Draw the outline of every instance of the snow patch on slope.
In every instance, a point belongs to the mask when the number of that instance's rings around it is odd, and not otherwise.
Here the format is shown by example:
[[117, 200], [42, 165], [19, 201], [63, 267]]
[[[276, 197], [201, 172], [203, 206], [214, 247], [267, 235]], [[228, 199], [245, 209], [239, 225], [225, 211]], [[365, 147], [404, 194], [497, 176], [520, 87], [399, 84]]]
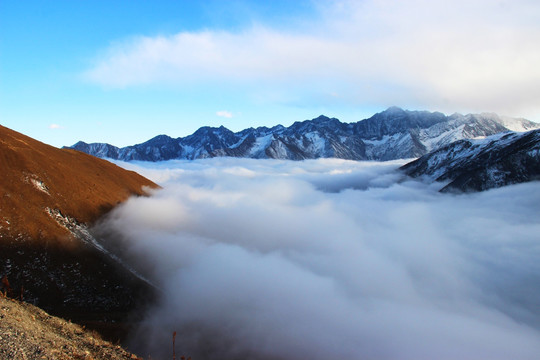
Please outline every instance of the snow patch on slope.
[[84, 243], [98, 250], [119, 264], [141, 280], [142, 280], [150, 285], [156, 287], [149, 280], [139, 273], [133, 268], [124, 262], [124, 261], [114, 254], [110, 252], [98, 242], [96, 238], [91, 234], [87, 226], [78, 222], [75, 218], [62, 214], [61, 210], [48, 208], [45, 208], [46, 213], [60, 225], [70, 232], [75, 238], [79, 239]]
[[30, 180], [36, 189], [37, 189], [47, 194], [48, 195], [50, 195], [48, 187], [41, 181], [37, 179], [31, 178]]
[[253, 146], [250, 150], [250, 155], [254, 157], [258, 157], [263, 154], [264, 154], [265, 149], [268, 148], [274, 139], [273, 133], [268, 135], [256, 138], [255, 142]]

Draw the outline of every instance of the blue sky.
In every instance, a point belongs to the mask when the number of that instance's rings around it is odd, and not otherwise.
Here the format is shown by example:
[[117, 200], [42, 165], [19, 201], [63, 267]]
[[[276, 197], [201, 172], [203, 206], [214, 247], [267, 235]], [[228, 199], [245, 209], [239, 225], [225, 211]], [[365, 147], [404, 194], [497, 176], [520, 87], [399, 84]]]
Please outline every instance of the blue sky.
[[142, 142], [158, 134], [167, 134], [174, 137], [189, 135], [202, 125], [225, 126], [234, 131], [253, 126], [287, 125], [323, 114], [348, 122], [358, 121], [392, 105], [450, 113], [488, 111], [540, 121], [540, 2], [533, 0], [498, 1], [486, 0], [453, 1], [425, 0], [394, 1], [382, 0], [333, 1], [327, 0], [217, 1], [24, 1], [2, 0], [0, 4], [0, 124], [55, 146], [71, 145], [77, 141], [106, 142], [121, 146]]

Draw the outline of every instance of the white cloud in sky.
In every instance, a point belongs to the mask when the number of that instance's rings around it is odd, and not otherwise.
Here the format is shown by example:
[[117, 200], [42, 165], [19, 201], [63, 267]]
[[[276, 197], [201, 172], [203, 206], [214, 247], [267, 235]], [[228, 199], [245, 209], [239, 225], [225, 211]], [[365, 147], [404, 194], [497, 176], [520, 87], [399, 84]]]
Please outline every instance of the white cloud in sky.
[[140, 36], [113, 47], [85, 73], [87, 79], [107, 87], [125, 87], [158, 83], [186, 87], [228, 83], [243, 86], [249, 93], [271, 89], [297, 101], [338, 101], [361, 104], [399, 105], [452, 111], [464, 109], [494, 111], [510, 115], [540, 111], [537, 100], [540, 96], [540, 21], [540, 3], [532, 0], [501, 1], [481, 0], [432, 1], [424, 0], [401, 1], [379, 0], [360, 1], [318, 1], [321, 17], [312, 23], [305, 19], [292, 31], [256, 24], [242, 31], [210, 30], [195, 32], [182, 32], [169, 36]]
[[220, 111], [217, 111], [216, 114], [217, 116], [222, 117], [228, 118], [232, 118], [233, 116], [232, 112], [224, 110]]
[[49, 125], [49, 129], [61, 129], [64, 127], [58, 124], [53, 123]]
[[416, 181], [406, 181], [395, 171], [401, 162], [376, 163], [326, 159], [303, 162], [222, 158], [192, 161], [175, 161], [153, 164], [119, 163], [160, 183], [164, 188], [148, 198], [134, 198], [114, 210], [98, 230], [113, 234], [112, 239], [124, 239], [125, 254], [143, 260], [154, 275], [163, 296], [147, 314], [146, 320], [132, 341], [142, 355], [151, 350], [153, 359], [170, 356], [170, 336], [177, 330], [177, 349], [194, 358], [217, 359], [471, 359], [536, 359], [540, 350], [540, 277], [538, 237], [540, 223], [536, 215], [540, 210], [540, 182], [523, 184], [470, 195], [439, 194], [434, 188]]

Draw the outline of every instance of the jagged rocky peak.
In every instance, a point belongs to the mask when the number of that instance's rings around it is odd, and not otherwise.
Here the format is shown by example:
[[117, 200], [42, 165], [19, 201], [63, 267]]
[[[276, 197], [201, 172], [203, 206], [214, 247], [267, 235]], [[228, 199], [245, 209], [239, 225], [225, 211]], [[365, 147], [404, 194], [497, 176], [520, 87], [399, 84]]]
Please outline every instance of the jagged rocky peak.
[[311, 120], [306, 120], [308, 121], [312, 121], [313, 123], [323, 125], [321, 124], [336, 123], [340, 123], [338, 119], [334, 118], [331, 118], [324, 115], [321, 115]]
[[439, 112], [415, 111], [404, 110], [401, 108], [394, 106], [382, 112], [374, 115], [368, 119], [357, 123], [356, 131], [369, 138], [375, 138], [379, 139], [386, 135], [393, 135], [397, 133], [407, 132], [412, 129], [425, 129], [442, 122], [447, 121], [447, 117], [443, 114]]
[[291, 136], [293, 132], [299, 135], [299, 133], [306, 133], [321, 130], [338, 130], [343, 124], [339, 120], [335, 118], [331, 118], [323, 115], [320, 116], [311, 120], [298, 121], [292, 124], [286, 131]]
[[332, 118], [322, 115], [320, 115], [320, 116], [312, 120], [316, 125], [322, 126], [326, 128], [336, 129], [343, 125], [337, 118]]
[[222, 125], [218, 127], [203, 126], [197, 130], [196, 130], [194, 134], [191, 135], [195, 136], [201, 136], [214, 134], [215, 135], [226, 133], [232, 133], [231, 131]]
[[382, 114], [388, 116], [402, 116], [406, 115], [407, 111], [397, 106], [391, 106], [379, 114]]
[[398, 120], [404, 118], [412, 119], [419, 118], [438, 118], [445, 117], [444, 113], [438, 112], [432, 112], [424, 110], [407, 110], [397, 106], [392, 106], [381, 112], [374, 115], [373, 117], [386, 119], [391, 120]]
[[73, 147], [85, 146], [88, 145], [86, 142], [82, 141], [78, 141], [77, 143], [72, 146]]
[[210, 127], [206, 126], [200, 128], [193, 134], [184, 139], [189, 139], [193, 142], [198, 142], [202, 139], [206, 139], [206, 141], [225, 141], [226, 143], [231, 141], [235, 142], [235, 134], [224, 126], [216, 127]]
[[147, 143], [151, 143], [149, 142], [156, 143], [163, 143], [174, 139], [169, 136], [164, 134], [160, 134], [162, 135], [158, 135], [151, 139], [146, 142]]

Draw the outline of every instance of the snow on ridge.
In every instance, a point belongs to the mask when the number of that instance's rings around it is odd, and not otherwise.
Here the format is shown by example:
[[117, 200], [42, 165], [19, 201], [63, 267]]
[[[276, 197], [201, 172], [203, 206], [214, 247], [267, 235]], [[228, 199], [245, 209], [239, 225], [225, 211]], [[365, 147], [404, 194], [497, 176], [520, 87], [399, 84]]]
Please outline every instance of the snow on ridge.
[[262, 152], [264, 152], [266, 148], [270, 145], [274, 138], [273, 134], [269, 134], [261, 137], [257, 137], [254, 144], [250, 150], [250, 155], [254, 156], [258, 155]]
[[321, 135], [317, 132], [312, 132], [305, 134], [305, 137], [311, 141], [310, 149], [317, 154], [324, 154], [324, 150], [326, 146], [326, 140], [320, 136]]
[[36, 189], [37, 189], [47, 194], [48, 195], [50, 195], [48, 188], [42, 181], [32, 178], [30, 180]]
[[33, 174], [27, 174], [23, 179], [24, 183], [30, 184], [36, 189], [50, 196], [49, 188], [47, 186], [43, 181], [39, 179], [37, 175]]
[[396, 133], [392, 135], [384, 135], [379, 139], [367, 140], [363, 140], [364, 143], [367, 144], [374, 146], [379, 146], [388, 144], [390, 142], [394, 142], [396, 141], [404, 135], [403, 133]]
[[507, 128], [512, 131], [517, 132], [524, 132], [526, 131], [540, 128], [540, 124], [536, 123], [523, 119], [519, 119], [503, 116], [501, 116], [500, 119], [502, 124]]
[[87, 225], [79, 223], [76, 219], [64, 214], [59, 210], [46, 207], [45, 212], [61, 226], [70, 232], [75, 237], [84, 243], [94, 248], [107, 256], [125, 268], [135, 276], [141, 280], [154, 287], [155, 285], [116, 255], [110, 252], [102, 245], [98, 241], [90, 232]]
[[249, 135], [244, 135], [244, 136], [240, 138], [237, 142], [230, 146], [229, 147], [230, 149], [234, 149], [239, 147], [245, 140], [248, 136]]

